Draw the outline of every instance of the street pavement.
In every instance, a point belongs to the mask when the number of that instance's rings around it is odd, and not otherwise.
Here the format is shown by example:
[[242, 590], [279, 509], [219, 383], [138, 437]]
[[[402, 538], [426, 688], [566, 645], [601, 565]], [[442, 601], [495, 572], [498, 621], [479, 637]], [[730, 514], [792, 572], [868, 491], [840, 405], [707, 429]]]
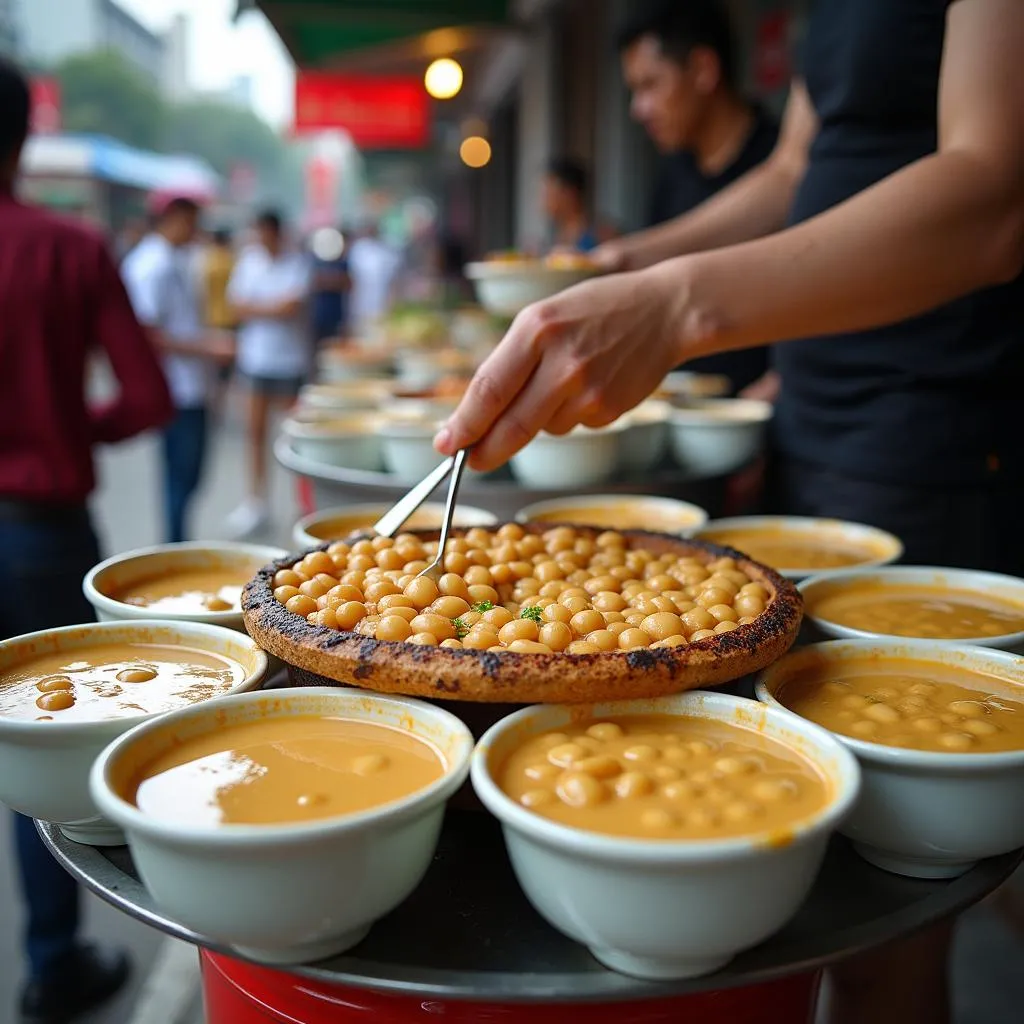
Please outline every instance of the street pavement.
[[[201, 1024], [196, 977], [179, 951], [165, 946], [157, 933], [88, 897], [88, 931], [92, 936], [130, 948], [137, 967], [132, 987], [120, 1000], [80, 1024]], [[1015, 930], [990, 906], [983, 906], [968, 914], [959, 933], [954, 973], [957, 1024], [1019, 1024], [1024, 1018], [1024, 930]], [[155, 437], [147, 437], [100, 453], [100, 483], [95, 502], [95, 514], [105, 552], [112, 553], [159, 542], [159, 450]], [[223, 520], [243, 495], [245, 452], [236, 417], [230, 409], [228, 419], [216, 433], [202, 492], [196, 503], [193, 533], [200, 539], [223, 537]], [[12, 860], [9, 816], [0, 811], [0, 1024], [15, 1024], [14, 1003], [21, 967], [17, 933], [19, 912]], [[297, 514], [293, 484], [285, 472], [276, 466], [272, 478], [274, 525], [261, 540], [289, 546], [290, 527]]]

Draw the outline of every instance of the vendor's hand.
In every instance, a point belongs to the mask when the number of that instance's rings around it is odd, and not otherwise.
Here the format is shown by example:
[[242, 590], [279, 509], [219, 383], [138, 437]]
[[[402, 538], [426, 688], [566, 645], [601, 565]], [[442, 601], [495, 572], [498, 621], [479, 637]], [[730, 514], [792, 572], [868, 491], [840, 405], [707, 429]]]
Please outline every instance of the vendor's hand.
[[643, 272], [602, 278], [584, 283], [527, 309], [517, 317], [507, 335], [478, 371], [459, 407], [434, 441], [438, 450], [446, 455], [473, 445], [472, 466], [484, 471], [501, 465], [542, 430], [563, 435], [579, 424], [594, 428], [608, 425], [648, 396], [692, 347], [712, 335], [712, 324], [689, 307], [686, 265], [676, 260]]
[[627, 248], [623, 239], [614, 239], [597, 246], [588, 254], [593, 262], [603, 271], [609, 273], [616, 273], [625, 271], [630, 269]]
[[740, 392], [738, 397], [745, 399], [761, 400], [773, 404], [777, 401], [781, 386], [781, 378], [775, 370], [770, 370]]

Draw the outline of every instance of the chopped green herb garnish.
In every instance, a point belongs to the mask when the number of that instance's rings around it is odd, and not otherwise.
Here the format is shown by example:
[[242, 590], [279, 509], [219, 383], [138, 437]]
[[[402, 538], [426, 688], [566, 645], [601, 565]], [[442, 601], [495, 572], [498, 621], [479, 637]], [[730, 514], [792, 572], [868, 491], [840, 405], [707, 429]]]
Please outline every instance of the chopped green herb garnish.
[[529, 619], [539, 624], [542, 620], [542, 609], [536, 606], [532, 606], [521, 609], [520, 616], [521, 619]]
[[453, 625], [456, 631], [456, 637], [460, 640], [464, 638], [469, 632], [469, 628], [461, 618], [457, 618], [453, 620]]
[[495, 605], [490, 600], [486, 600], [477, 603], [472, 606], [472, 610], [479, 613], [483, 613], [494, 609]]

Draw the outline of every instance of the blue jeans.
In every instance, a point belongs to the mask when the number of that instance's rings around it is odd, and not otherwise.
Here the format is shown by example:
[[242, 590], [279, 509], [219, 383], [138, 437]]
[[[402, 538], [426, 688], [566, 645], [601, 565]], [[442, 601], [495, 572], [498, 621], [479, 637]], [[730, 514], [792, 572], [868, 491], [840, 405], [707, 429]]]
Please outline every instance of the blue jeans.
[[205, 408], [178, 409], [174, 418], [163, 433], [163, 445], [165, 488], [165, 538], [170, 544], [186, 540], [186, 519], [189, 503], [199, 484], [207, 445], [207, 413]]
[[[98, 543], [85, 507], [51, 518], [44, 514], [30, 519], [8, 518], [0, 509], [0, 576], [5, 584], [0, 590], [0, 636], [6, 638], [43, 629], [92, 621], [95, 615], [80, 589], [83, 576], [100, 558]], [[15, 814], [15, 848], [26, 909], [25, 950], [33, 978], [42, 977], [74, 949], [80, 921], [78, 886], [44, 847], [31, 820]]]

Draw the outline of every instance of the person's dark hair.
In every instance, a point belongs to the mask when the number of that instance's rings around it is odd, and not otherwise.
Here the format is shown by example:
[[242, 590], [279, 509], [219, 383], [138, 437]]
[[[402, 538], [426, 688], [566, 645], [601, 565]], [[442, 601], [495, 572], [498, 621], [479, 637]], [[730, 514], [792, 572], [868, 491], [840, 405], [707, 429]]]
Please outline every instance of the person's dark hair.
[[732, 23], [727, 9], [721, 0], [667, 0], [656, 5], [645, 7], [626, 24], [618, 34], [618, 48], [621, 53], [646, 37], [654, 37], [666, 57], [680, 64], [686, 61], [695, 48], [705, 47], [715, 52], [719, 59], [724, 80], [731, 86], [736, 85], [736, 44]]
[[226, 247], [232, 245], [232, 234], [228, 229], [222, 228], [212, 230], [211, 237], [213, 243], [219, 246]]
[[256, 218], [254, 223], [257, 228], [267, 229], [272, 231], [276, 234], [280, 234], [283, 227], [283, 217], [275, 210], [268, 209], [259, 213]]
[[30, 119], [30, 91], [27, 79], [17, 65], [6, 59], [0, 57], [0, 159], [7, 159], [20, 149], [28, 135]]
[[200, 205], [193, 199], [188, 197], [180, 196], [170, 199], [162, 208], [159, 215], [159, 219], [163, 221], [179, 215], [197, 215], [200, 210]]
[[548, 163], [548, 174], [561, 184], [572, 189], [579, 194], [581, 198], [586, 196], [589, 184], [589, 174], [584, 165], [577, 161], [567, 158], [557, 158]]

